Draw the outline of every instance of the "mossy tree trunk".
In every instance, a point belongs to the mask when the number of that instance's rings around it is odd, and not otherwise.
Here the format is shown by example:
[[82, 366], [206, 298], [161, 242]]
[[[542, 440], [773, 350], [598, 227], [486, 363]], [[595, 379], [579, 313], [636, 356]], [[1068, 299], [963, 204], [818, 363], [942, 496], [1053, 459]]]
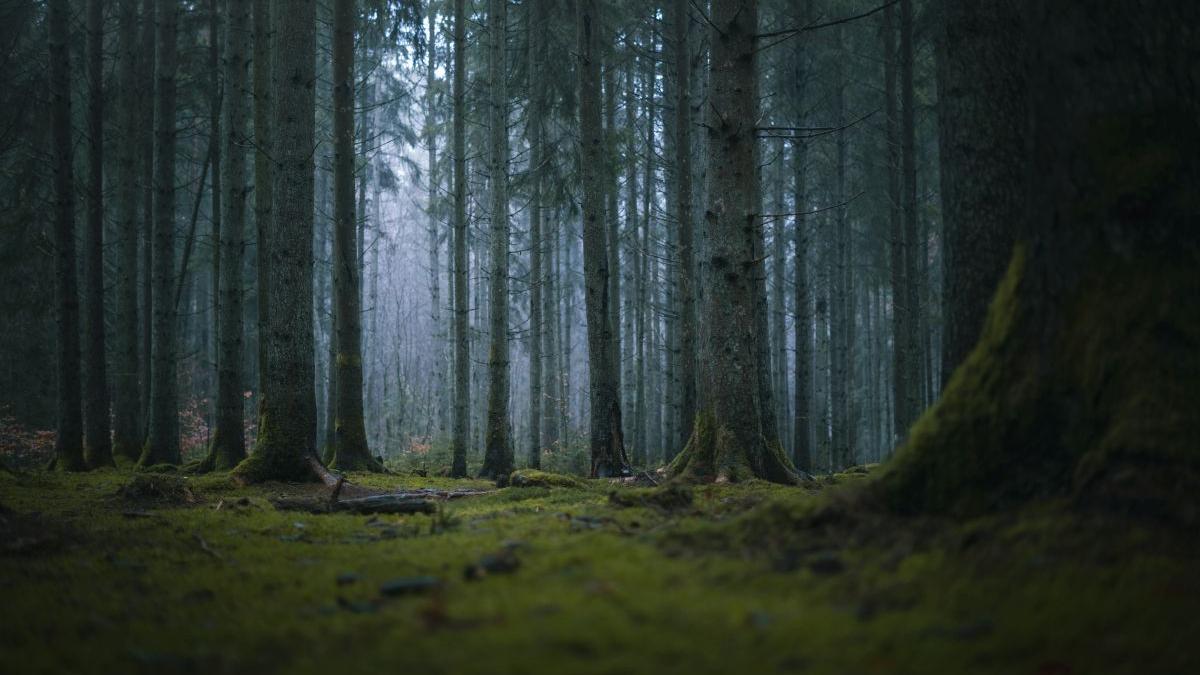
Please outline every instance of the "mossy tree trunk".
[[285, 10], [273, 13], [274, 43], [277, 49], [272, 65], [272, 130], [275, 134], [272, 217], [266, 253], [272, 269], [267, 295], [270, 308], [267, 321], [264, 389], [254, 452], [234, 469], [235, 476], [244, 483], [266, 480], [306, 480], [314, 478], [316, 417], [312, 307], [313, 279], [313, 226], [314, 166], [315, 0], [289, 0]]
[[[1200, 97], [1196, 91], [1197, 66], [1189, 28], [1200, 24], [1200, 5], [1182, 0], [1158, 3], [1153, 12], [1116, 0], [1085, 4], [1031, 0], [1020, 7], [1027, 20], [1005, 45], [1012, 59], [1021, 61], [1031, 108], [1023, 133], [1031, 141], [1025, 154], [992, 154], [993, 161], [1018, 164], [1009, 174], [1024, 198], [1014, 255], [992, 303], [980, 341], [952, 377], [940, 401], [914, 426], [908, 443], [871, 489], [889, 508], [909, 512], [971, 513], [1013, 504], [1035, 496], [1071, 494], [1079, 501], [1193, 521], [1200, 515], [1194, 488], [1200, 475], [1200, 410], [1200, 277], [1194, 273], [1200, 260], [1195, 230], [1200, 207], [1194, 188], [1200, 181]], [[946, 92], [950, 95], [991, 97], [992, 93], [971, 88]], [[987, 31], [973, 31], [965, 40], [990, 39]], [[980, 58], [978, 50], [964, 49], [963, 58]]]
[[354, 35], [357, 13], [356, 0], [335, 0], [333, 11], [332, 77], [334, 104], [334, 197], [335, 228], [333, 242], [333, 268], [335, 300], [336, 380], [335, 392], [334, 449], [330, 467], [339, 469], [381, 471], [383, 467], [369, 452], [365, 428], [363, 401], [362, 335], [359, 281], [357, 271], [356, 214], [354, 174]]
[[508, 157], [507, 46], [507, 0], [490, 0], [488, 11], [489, 55], [488, 59], [490, 87], [489, 105], [490, 236], [491, 255], [489, 316], [490, 344], [488, 363], [488, 388], [483, 461], [479, 477], [507, 480], [514, 468], [514, 449], [509, 417], [510, 399], [510, 346], [508, 333], [509, 299], [509, 268]]
[[155, 122], [156, 128], [154, 186], [153, 268], [152, 272], [153, 336], [148, 436], [139, 461], [140, 465], [147, 466], [164, 463], [178, 464], [180, 460], [178, 408], [178, 387], [176, 375], [177, 328], [175, 294], [175, 198], [176, 116], [177, 24], [179, 8], [177, 0], [159, 0], [157, 9], [156, 108]]
[[710, 66], [711, 85], [706, 126], [709, 136], [707, 226], [709, 245], [700, 325], [701, 375], [705, 390], [705, 404], [695, 416], [692, 434], [686, 448], [668, 467], [669, 474], [688, 480], [738, 481], [756, 477], [778, 482], [793, 482], [798, 476], [777, 441], [769, 442], [776, 430], [765, 428], [761, 384], [765, 380], [761, 328], [758, 293], [762, 268], [755, 255], [763, 246], [755, 240], [761, 233], [755, 126], [759, 115], [755, 41], [758, 18], [757, 0], [718, 0], [713, 3]]
[[80, 374], [79, 307], [75, 251], [75, 234], [73, 150], [73, 137], [71, 125], [71, 84], [69, 45], [69, 27], [70, 9], [68, 0], [51, 0], [48, 8], [50, 68], [51, 126], [54, 153], [55, 235], [55, 261], [57, 321], [57, 427], [55, 442], [56, 467], [62, 470], [77, 471], [84, 469]]
[[217, 378], [216, 425], [208, 457], [204, 461], [203, 468], [229, 471], [245, 458], [243, 356], [244, 347], [243, 314], [243, 260], [247, 186], [245, 149], [248, 145], [246, 134], [246, 74], [249, 52], [251, 0], [228, 0], [228, 23], [226, 31], [225, 77], [223, 99], [226, 132], [222, 156], [224, 164], [224, 215], [220, 235], [221, 250], [219, 319], [217, 326], [219, 351]]
[[604, 144], [601, 122], [600, 34], [603, 29], [595, 0], [581, 0], [578, 10], [581, 169], [583, 188], [583, 241], [585, 300], [589, 370], [591, 476], [602, 477], [620, 475], [629, 471], [623, 439], [617, 368], [613, 346], [615, 327], [611, 321], [609, 303], [617, 301], [610, 296], [609, 275], [613, 273], [607, 251], [603, 201], [605, 189], [604, 163]]

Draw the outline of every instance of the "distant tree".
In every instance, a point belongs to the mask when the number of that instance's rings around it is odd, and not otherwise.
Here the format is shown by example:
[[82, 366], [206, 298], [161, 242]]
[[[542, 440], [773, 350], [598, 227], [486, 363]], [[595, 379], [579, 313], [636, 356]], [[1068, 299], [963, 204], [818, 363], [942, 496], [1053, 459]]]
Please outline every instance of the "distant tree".
[[454, 0], [453, 69], [453, 191], [453, 267], [455, 368], [454, 385], [455, 392], [451, 476], [464, 478], [467, 474], [466, 456], [469, 436], [470, 371], [468, 286], [467, 261], [465, 110], [466, 73], [465, 0]]
[[140, 465], [178, 464], [180, 460], [178, 386], [176, 378], [177, 337], [175, 293], [175, 225], [176, 95], [178, 0], [158, 0], [157, 12], [156, 105], [156, 128], [154, 185], [153, 278], [153, 344], [149, 434], [139, 461]]
[[219, 301], [216, 420], [209, 454], [204, 463], [204, 469], [231, 470], [245, 458], [243, 357], [244, 349], [243, 302], [243, 275], [244, 233], [248, 187], [246, 169], [247, 128], [246, 121], [247, 76], [251, 27], [252, 0], [227, 0], [228, 20], [226, 31], [225, 70], [223, 101], [225, 134], [223, 152], [225, 193], [222, 203], [225, 210], [221, 228], [220, 303]]
[[85, 427], [85, 459], [88, 466], [94, 468], [113, 465], [106, 359], [104, 269], [104, 232], [103, 147], [104, 143], [103, 4], [101, 0], [87, 0], [87, 53], [88, 107], [86, 115], [88, 138], [87, 227], [85, 233], [84, 255], [86, 312]]
[[673, 0], [672, 28], [673, 34], [673, 62], [675, 82], [675, 99], [673, 103], [675, 119], [675, 151], [673, 160], [675, 177], [675, 213], [678, 231], [678, 286], [676, 290], [679, 296], [679, 347], [678, 366], [681, 376], [679, 407], [681, 437], [675, 447], [685, 446], [692, 432], [690, 424], [695, 417], [697, 406], [696, 384], [698, 363], [696, 356], [696, 302], [694, 227], [692, 217], [693, 192], [692, 187], [691, 96], [690, 73], [691, 69], [690, 18], [687, 0]]
[[132, 462], [138, 459], [142, 439], [139, 421], [140, 416], [138, 322], [138, 181], [139, 89], [137, 15], [136, 0], [120, 0], [118, 6], [118, 48], [117, 71], [119, 96], [117, 100], [118, 118], [117, 128], [124, 140], [116, 146], [117, 154], [116, 197], [117, 205], [117, 239], [116, 322], [113, 361], [113, 455]]
[[542, 213], [543, 204], [542, 187], [545, 130], [544, 125], [546, 95], [542, 80], [544, 76], [547, 11], [546, 2], [532, 2], [528, 10], [527, 90], [530, 101], [529, 106], [527, 136], [530, 149], [530, 201], [529, 205], [530, 253], [530, 430], [528, 462], [531, 468], [540, 468], [544, 434], [542, 414], [544, 405], [543, 344], [546, 331], [543, 293], [547, 274], [545, 268], [546, 249]]
[[71, 125], [71, 75], [69, 45], [69, 0], [50, 0], [48, 7], [51, 111], [51, 128], [54, 156], [55, 232], [55, 250], [58, 360], [57, 367], [57, 430], [55, 444], [56, 465], [60, 470], [77, 471], [85, 469], [81, 406], [78, 286], [76, 277], [73, 152], [73, 137]]
[[369, 453], [363, 411], [363, 378], [362, 335], [359, 280], [356, 262], [356, 214], [354, 177], [354, 39], [357, 11], [355, 0], [335, 0], [333, 12], [333, 49], [332, 53], [334, 113], [334, 205], [335, 227], [333, 242], [334, 287], [337, 307], [335, 311], [336, 369], [336, 412], [332, 466], [340, 469], [382, 471], [383, 466]]

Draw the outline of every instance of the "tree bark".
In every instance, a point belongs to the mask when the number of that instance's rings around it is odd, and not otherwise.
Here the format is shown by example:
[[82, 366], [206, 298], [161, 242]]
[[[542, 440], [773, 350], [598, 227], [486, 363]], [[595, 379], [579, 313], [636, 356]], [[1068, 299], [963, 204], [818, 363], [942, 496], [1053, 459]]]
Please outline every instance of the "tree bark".
[[80, 378], [79, 305], [75, 252], [74, 176], [73, 167], [73, 138], [71, 122], [71, 82], [69, 44], [69, 29], [70, 9], [68, 0], [50, 0], [48, 9], [51, 110], [51, 124], [54, 158], [56, 302], [57, 308], [57, 432], [55, 438], [55, 460], [58, 470], [79, 471], [86, 468], [83, 446], [83, 428]]
[[678, 321], [679, 331], [678, 369], [681, 382], [679, 389], [679, 447], [685, 446], [691, 434], [697, 406], [696, 307], [694, 228], [692, 217], [692, 190], [690, 81], [691, 53], [689, 24], [690, 20], [687, 0], [674, 0], [672, 29], [674, 36], [675, 97], [674, 102], [675, 126], [674, 164], [675, 176], [675, 206], [678, 229], [678, 287], [680, 316]]
[[507, 61], [507, 0], [490, 0], [488, 13], [490, 90], [489, 123], [491, 207], [490, 218], [491, 270], [490, 281], [490, 347], [488, 363], [488, 395], [483, 462], [479, 476], [504, 481], [514, 469], [514, 451], [509, 413], [510, 403], [510, 347], [508, 334], [509, 284], [508, 142]]
[[354, 176], [355, 152], [354, 125], [354, 36], [357, 19], [356, 0], [335, 0], [333, 10], [332, 78], [334, 105], [334, 200], [333, 277], [335, 297], [336, 391], [332, 468], [351, 471], [382, 471], [382, 467], [368, 449], [363, 410], [362, 332], [359, 282], [356, 266], [356, 212]]
[[177, 30], [178, 0], [159, 0], [157, 12], [157, 77], [156, 150], [153, 252], [153, 341], [149, 435], [139, 461], [140, 466], [180, 463], [180, 449], [176, 368], [177, 336], [175, 296], [175, 191]]
[[[794, 389], [795, 422], [794, 426], [793, 463], [799, 471], [811, 473], [814, 469], [812, 452], [811, 411], [811, 395], [813, 380], [812, 357], [813, 352], [807, 257], [810, 243], [807, 233], [809, 226], [804, 215], [808, 208], [807, 165], [808, 145], [802, 138], [793, 143], [793, 167], [794, 249], [795, 317], [794, 340], [796, 358]], [[804, 39], [793, 40], [791, 59], [792, 104], [796, 125], [805, 125], [807, 63]], [[797, 20], [802, 24], [808, 17], [807, 3]]]
[[242, 483], [269, 480], [307, 480], [319, 474], [315, 451], [315, 423], [312, 247], [313, 225], [315, 38], [315, 0], [289, 0], [286, 11], [276, 12], [273, 21], [277, 57], [272, 65], [273, 130], [278, 141], [272, 154], [274, 203], [266, 255], [272, 264], [268, 298], [270, 309], [267, 325], [265, 382], [254, 453], [233, 470]]
[[893, 443], [906, 437], [909, 425], [910, 341], [906, 241], [904, 224], [901, 214], [900, 150], [899, 117], [897, 108], [896, 57], [896, 32], [894, 24], [894, 7], [890, 6], [884, 9], [883, 32], [887, 163], [888, 179], [888, 212], [890, 239], [890, 276], [892, 295], [892, 357]]
[[103, 5], [101, 0], [87, 0], [87, 55], [88, 107], [87, 111], [88, 149], [87, 224], [84, 241], [84, 253], [86, 325], [86, 362], [84, 387], [85, 461], [90, 468], [113, 466], [109, 402], [107, 383], [104, 294], [104, 267], [103, 130], [104, 93], [103, 80]]
[[118, 126], [125, 140], [117, 146], [117, 175], [116, 182], [118, 250], [116, 293], [116, 325], [113, 361], [114, 368], [113, 409], [113, 455], [127, 461], [136, 461], [140, 452], [139, 406], [138, 291], [138, 142], [139, 93], [137, 15], [136, 0], [120, 0], [118, 7], [118, 78], [120, 94]]
[[798, 476], [777, 442], [767, 442], [774, 432], [765, 428], [759, 387], [765, 378], [760, 329], [756, 308], [761, 261], [756, 264], [756, 235], [762, 233], [755, 128], [759, 115], [755, 35], [758, 22], [757, 0], [714, 0], [711, 13], [710, 95], [706, 122], [709, 144], [707, 177], [710, 182], [705, 214], [708, 240], [700, 338], [702, 376], [706, 393], [705, 407], [697, 414], [689, 444], [668, 468], [669, 474], [689, 480], [726, 482], [757, 478], [786, 483], [794, 482]]
[[611, 322], [609, 304], [616, 301], [610, 297], [609, 264], [604, 217], [604, 140], [601, 126], [600, 37], [601, 27], [596, 0], [581, 0], [578, 8], [580, 120], [584, 269], [591, 419], [590, 431], [591, 477], [607, 477], [627, 474], [629, 470], [624, 447], [619, 396], [619, 381], [613, 346], [615, 328]]
[[454, 311], [455, 379], [454, 425], [451, 476], [464, 478], [467, 474], [466, 456], [469, 439], [470, 366], [467, 256], [465, 124], [465, 0], [454, 0], [453, 161], [454, 169]]
[[535, 2], [528, 10], [528, 76], [527, 89], [530, 102], [527, 136], [530, 147], [530, 201], [529, 205], [530, 241], [530, 432], [528, 464], [531, 468], [540, 469], [543, 443], [542, 414], [544, 403], [543, 337], [544, 333], [543, 294], [545, 276], [544, 253], [545, 249], [542, 219], [542, 181], [544, 157], [543, 150], [544, 134], [543, 121], [545, 102], [542, 83], [545, 66], [545, 40], [542, 31], [546, 29], [546, 2]]
[[1023, 155], [1026, 140], [1021, 128], [1029, 109], [1019, 62], [1013, 62], [1008, 36], [1020, 30], [1024, 19], [1015, 0], [1010, 0], [966, 8], [962, 3], [944, 2], [942, 8], [943, 25], [937, 43], [939, 148], [942, 166], [955, 169], [940, 171], [944, 238], [942, 370], [943, 386], [979, 339], [989, 303], [1011, 257], [1014, 240], [1014, 227], [1023, 207], [1021, 193], [1008, 187], [1019, 184], [1021, 164], [1013, 159]]
[[[1194, 527], [1200, 512], [1194, 487], [1200, 475], [1200, 419], [1194, 403], [1200, 395], [1200, 285], [1194, 189], [1200, 178], [1200, 100], [1190, 27], [1200, 24], [1200, 5], [1182, 0], [1158, 3], [1153, 12], [1116, 0], [1085, 4], [1027, 0], [1021, 3], [1022, 28], [1005, 41], [1007, 61], [1026, 85], [1030, 111], [1020, 129], [1029, 142], [1025, 152], [991, 155], [993, 162], [1018, 165], [1004, 171], [1024, 205], [1016, 225], [1017, 243], [1008, 270], [992, 300], [980, 341], [952, 377], [940, 401], [914, 426], [909, 440], [868, 493], [894, 511], [973, 514], [1016, 505], [1040, 496], [1069, 496], [1075, 504], [1160, 517]], [[990, 30], [963, 36], [963, 59], [994, 58], [978, 41], [992, 39]], [[946, 91], [948, 96], [992, 97], [992, 92], [974, 88]], [[958, 185], [968, 199], [973, 182]], [[1008, 133], [993, 125], [980, 134]], [[984, 137], [979, 143], [1002, 143], [1002, 139]]]
[[244, 349], [243, 304], [243, 264], [247, 185], [245, 148], [247, 144], [245, 104], [247, 89], [246, 75], [249, 53], [252, 0], [227, 0], [228, 22], [226, 31], [225, 78], [223, 99], [225, 130], [223, 158], [224, 164], [224, 210], [220, 245], [221, 249], [219, 319], [217, 324], [218, 338], [216, 422], [209, 456], [205, 461], [205, 469], [229, 470], [245, 459], [243, 355]]
[[258, 368], [257, 396], [260, 412], [265, 391], [267, 364], [267, 341], [270, 306], [271, 261], [269, 257], [269, 246], [273, 201], [272, 121], [273, 111], [271, 85], [271, 75], [273, 50], [272, 0], [253, 0], [253, 97], [254, 101], [253, 128], [255, 153], [254, 158], [254, 181], [256, 236], [257, 354]]

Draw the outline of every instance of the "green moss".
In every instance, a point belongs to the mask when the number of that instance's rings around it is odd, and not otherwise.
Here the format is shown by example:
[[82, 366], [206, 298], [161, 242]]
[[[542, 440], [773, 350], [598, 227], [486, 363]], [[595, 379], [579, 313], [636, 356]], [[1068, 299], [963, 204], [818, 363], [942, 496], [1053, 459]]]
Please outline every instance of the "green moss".
[[[155, 504], [150, 517], [125, 517], [130, 505], [114, 495], [133, 475], [110, 471], [78, 475], [39, 473], [11, 480], [0, 474], [4, 504], [18, 514], [37, 512], [46, 545], [0, 556], [6, 610], [0, 613], [0, 671], [25, 673], [194, 672], [320, 673], [389, 670], [468, 673], [759, 672], [1037, 672], [1068, 665], [1072, 672], [1194, 672], [1200, 660], [1189, 640], [1200, 589], [1194, 577], [1195, 543], [1124, 521], [1084, 521], [1058, 505], [931, 529], [919, 521], [856, 515], [841, 499], [759, 481], [695, 487], [693, 510], [674, 514], [608, 504], [604, 489], [510, 488], [445, 503], [443, 515], [369, 518], [335, 514], [314, 517], [275, 511], [266, 498], [321, 490], [318, 486], [273, 484], [244, 487], [217, 473], [186, 480], [200, 505]], [[382, 489], [489, 486], [485, 483], [365, 474], [350, 479]], [[516, 571], [466, 582], [462, 569], [509, 546], [521, 561]], [[427, 575], [443, 581], [435, 592], [388, 599], [379, 588], [393, 579]], [[814, 561], [840, 560], [841, 572], [814, 571]], [[438, 527], [439, 516], [458, 526]]]
[[511, 473], [508, 484], [518, 488], [538, 487], [553, 488], [579, 488], [584, 486], [583, 481], [573, 476], [530, 469], [521, 469]]

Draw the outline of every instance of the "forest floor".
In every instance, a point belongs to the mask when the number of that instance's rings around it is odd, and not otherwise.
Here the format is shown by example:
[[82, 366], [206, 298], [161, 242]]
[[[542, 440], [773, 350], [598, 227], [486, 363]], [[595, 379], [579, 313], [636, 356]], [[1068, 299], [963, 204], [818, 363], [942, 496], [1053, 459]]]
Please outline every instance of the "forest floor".
[[498, 490], [490, 483], [412, 477], [351, 475], [357, 486], [388, 491], [426, 488], [483, 490], [487, 493], [440, 502], [432, 515], [315, 514], [275, 508], [272, 498], [327, 495], [323, 486], [284, 485], [237, 487], [225, 477], [163, 478], [110, 470], [81, 475], [0, 473], [0, 673], [569, 673], [891, 673], [1200, 673], [1200, 547], [1194, 534], [1120, 517], [1082, 514], [1058, 502], [1038, 503], [1021, 512], [961, 522], [869, 516], [839, 507], [838, 494], [862, 475], [838, 475], [807, 489], [755, 484], [663, 492], [585, 480], [568, 487], [512, 487]]

